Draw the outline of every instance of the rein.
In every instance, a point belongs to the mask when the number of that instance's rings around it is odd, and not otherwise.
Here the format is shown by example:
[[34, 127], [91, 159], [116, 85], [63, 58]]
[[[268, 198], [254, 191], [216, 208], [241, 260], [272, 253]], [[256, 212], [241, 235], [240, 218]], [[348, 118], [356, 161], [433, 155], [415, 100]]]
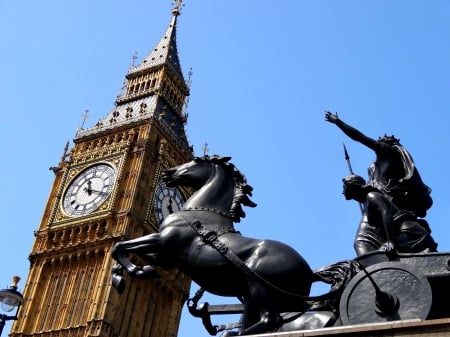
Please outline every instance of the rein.
[[296, 298], [304, 302], [309, 305], [304, 309], [309, 309], [309, 306], [317, 304], [316, 302], [328, 300], [335, 294], [340, 292], [340, 289], [331, 290], [331, 291], [323, 295], [315, 296], [305, 296], [287, 291], [280, 288], [261, 276], [261, 275], [250, 269], [236, 254], [232, 252], [226, 244], [220, 241], [218, 237], [220, 234], [203, 226], [200, 221], [196, 221], [190, 224], [195, 233], [203, 239], [201, 240], [217, 251], [226, 259], [241, 271], [246, 276], [250, 279], [258, 281], [264, 284], [283, 295]]

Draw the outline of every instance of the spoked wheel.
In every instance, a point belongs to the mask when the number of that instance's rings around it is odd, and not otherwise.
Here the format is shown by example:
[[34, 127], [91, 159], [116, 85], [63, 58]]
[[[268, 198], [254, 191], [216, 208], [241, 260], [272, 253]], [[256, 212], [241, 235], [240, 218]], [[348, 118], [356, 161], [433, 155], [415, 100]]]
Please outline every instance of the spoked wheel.
[[343, 325], [382, 322], [410, 319], [419, 319], [423, 320], [427, 318], [432, 304], [432, 294], [431, 287], [428, 281], [414, 266], [399, 262], [393, 262], [384, 262], [373, 265], [358, 273], [349, 283], [346, 287], [341, 297], [340, 304], [340, 314]]

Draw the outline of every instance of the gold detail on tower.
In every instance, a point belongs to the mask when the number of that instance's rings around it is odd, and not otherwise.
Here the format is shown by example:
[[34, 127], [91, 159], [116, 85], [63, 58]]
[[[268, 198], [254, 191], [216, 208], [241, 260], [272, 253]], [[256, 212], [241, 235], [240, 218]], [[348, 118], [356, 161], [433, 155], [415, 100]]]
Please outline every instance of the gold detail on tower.
[[[55, 176], [39, 227], [35, 233], [35, 240], [30, 256], [30, 270], [25, 286], [24, 296], [25, 302], [19, 313], [20, 319], [12, 326], [11, 337], [85, 337], [90, 336], [113, 337], [176, 336], [182, 305], [187, 296], [190, 280], [179, 271], [167, 272], [160, 269], [160, 278], [152, 280], [129, 280], [124, 293], [120, 295], [111, 287], [111, 270], [113, 263], [110, 252], [115, 242], [143, 236], [158, 230], [153, 208], [155, 190], [160, 181], [163, 170], [190, 160], [193, 155], [186, 143], [179, 140], [186, 135], [180, 109], [188, 92], [185, 83], [166, 65], [159, 65], [154, 69], [148, 69], [128, 77], [126, 95], [117, 99], [115, 110], [108, 118], [116, 118], [115, 123], [104, 119], [89, 129], [83, 124], [78, 131], [71, 149], [65, 148], [63, 157], [57, 167], [52, 168]], [[114, 180], [102, 177], [108, 196], [103, 199], [94, 199], [94, 181], [88, 169], [108, 164], [114, 170]], [[71, 214], [63, 210], [65, 195], [68, 203], [99, 202], [86, 212]], [[146, 104], [141, 98], [153, 95], [152, 105]], [[78, 176], [78, 185], [69, 189]], [[177, 9], [181, 6], [181, 1], [177, 1]], [[109, 186], [109, 181], [113, 181], [114, 186]], [[178, 136], [174, 137], [175, 129]]]

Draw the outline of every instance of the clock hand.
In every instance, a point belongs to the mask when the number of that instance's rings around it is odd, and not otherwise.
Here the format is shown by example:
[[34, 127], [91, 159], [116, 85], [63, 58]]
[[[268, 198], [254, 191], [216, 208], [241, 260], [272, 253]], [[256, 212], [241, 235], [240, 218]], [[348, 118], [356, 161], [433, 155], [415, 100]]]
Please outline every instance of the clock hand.
[[167, 209], [169, 213], [170, 214], [172, 214], [173, 213], [172, 200], [173, 199], [169, 198], [169, 204], [167, 205]]
[[92, 186], [91, 180], [88, 180], [87, 183], [87, 187], [83, 188], [85, 189], [83, 190], [87, 192], [89, 196], [91, 195], [93, 190], [92, 191], [91, 184]]
[[92, 189], [89, 191], [94, 192], [102, 195], [106, 195], [110, 193], [102, 191], [96, 190], [92, 190]]

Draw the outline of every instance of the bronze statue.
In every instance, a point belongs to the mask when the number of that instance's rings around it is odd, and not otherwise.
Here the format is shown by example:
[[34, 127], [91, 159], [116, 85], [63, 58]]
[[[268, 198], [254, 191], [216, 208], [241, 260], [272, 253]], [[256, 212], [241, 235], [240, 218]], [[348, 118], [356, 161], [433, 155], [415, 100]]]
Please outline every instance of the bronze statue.
[[366, 242], [366, 245], [359, 247], [361, 253], [365, 254], [377, 250], [383, 250], [389, 253], [395, 250], [401, 253], [436, 252], [437, 245], [431, 236], [431, 231], [426, 220], [418, 218], [410, 211], [400, 209], [385, 195], [371, 185], [366, 185], [362, 177], [355, 175], [349, 175], [343, 179], [343, 194], [347, 200], [355, 200], [362, 204], [364, 208], [365, 220], [358, 230], [356, 242]]
[[[175, 267], [189, 275], [196, 283], [209, 292], [220, 296], [235, 297], [243, 302], [244, 312], [241, 322], [240, 334], [252, 334], [270, 331], [281, 326], [283, 322], [280, 313], [290, 311], [306, 311], [304, 300], [309, 293], [314, 276], [307, 262], [292, 248], [285, 244], [271, 240], [260, 240], [243, 236], [233, 227], [233, 222], [239, 222], [240, 218], [246, 216], [240, 205], [257, 206], [248, 197], [252, 191], [245, 178], [229, 161], [229, 157], [211, 156], [213, 157], [196, 158], [190, 162], [168, 170], [162, 178], [168, 186], [184, 185], [192, 187], [197, 190], [184, 204], [181, 210], [166, 217], [160, 225], [160, 231], [137, 239], [116, 243], [111, 254], [118, 264], [113, 270], [117, 277], [123, 267], [131, 276], [144, 278], [157, 276], [152, 265], [158, 265], [164, 268]], [[150, 264], [142, 267], [133, 264], [127, 256], [131, 253], [138, 254]]]
[[[188, 274], [202, 289], [187, 301], [190, 314], [201, 318], [206, 329], [212, 336], [227, 329], [223, 337], [281, 331], [315, 329], [331, 326], [409, 319], [432, 319], [450, 317], [450, 293], [446, 290], [450, 273], [448, 269], [449, 253], [438, 253], [427, 222], [409, 210], [402, 209], [391, 200], [391, 196], [366, 183], [362, 177], [352, 175], [344, 179], [344, 195], [363, 204], [364, 224], [358, 234], [363, 244], [359, 256], [353, 260], [341, 262], [312, 271], [307, 262], [291, 247], [281, 242], [244, 237], [232, 225], [246, 215], [241, 206], [257, 206], [250, 199], [252, 190], [243, 174], [229, 161], [230, 157], [204, 156], [166, 171], [162, 178], [168, 186], [184, 185], [196, 190], [179, 211], [168, 215], [161, 224], [159, 232], [135, 239], [116, 243], [112, 250], [112, 257], [118, 262], [113, 268], [113, 284], [120, 292], [124, 286], [122, 276], [124, 269], [131, 277], [150, 278], [157, 277], [155, 266], [165, 269], [176, 268]], [[211, 306], [207, 303], [198, 303], [204, 290], [220, 296], [237, 298], [241, 303]], [[242, 313], [241, 320], [237, 324], [215, 325], [211, 322], [211, 314]], [[330, 291], [323, 295], [310, 297], [309, 293], [312, 283], [319, 281], [332, 285]], [[141, 266], [130, 261], [129, 254], [138, 255], [148, 264]], [[440, 294], [435, 299], [430, 297], [435, 293]]]
[[409, 152], [400, 144], [400, 141], [393, 136], [387, 136], [381, 137], [377, 140], [370, 138], [351, 126], [343, 122], [337, 115], [327, 111], [325, 115], [325, 120], [337, 126], [349, 137], [355, 141], [359, 142], [374, 151], [376, 155], [375, 161], [369, 168], [369, 175], [367, 184], [376, 188], [391, 198], [393, 203], [400, 209], [409, 210], [419, 217], [425, 217], [428, 209], [432, 206], [431, 189], [423, 183], [420, 175]]

